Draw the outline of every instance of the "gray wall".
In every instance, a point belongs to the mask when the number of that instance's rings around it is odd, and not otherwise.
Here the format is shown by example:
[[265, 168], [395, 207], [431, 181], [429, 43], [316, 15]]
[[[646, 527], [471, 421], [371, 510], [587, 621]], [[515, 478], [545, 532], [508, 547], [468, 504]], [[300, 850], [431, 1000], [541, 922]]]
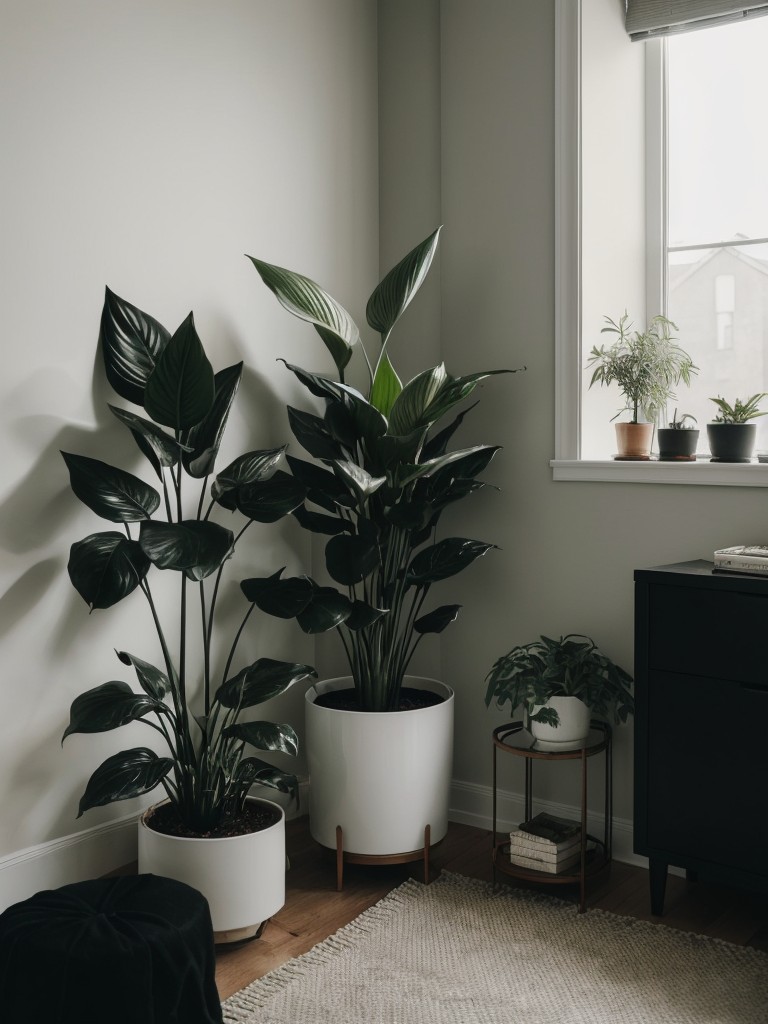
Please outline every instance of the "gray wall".
[[[104, 527], [69, 491], [60, 447], [146, 472], [127, 432], [112, 418], [104, 403], [114, 400], [95, 354], [105, 284], [174, 330], [190, 310], [216, 369], [244, 358], [247, 368], [220, 465], [243, 451], [289, 441], [284, 401], [299, 391], [277, 356], [317, 369], [330, 368], [318, 336], [284, 312], [261, 283], [245, 252], [304, 272], [324, 284], [364, 323], [364, 301], [378, 273], [378, 216], [376, 4], [371, 0], [172, 0], [120, 3], [1, 0], [0, 75], [3, 366], [0, 388], [4, 480], [0, 527], [0, 689], [0, 857], [135, 812], [135, 801], [90, 811], [76, 822], [77, 803], [91, 770], [117, 749], [144, 744], [153, 734], [136, 723], [115, 734], [69, 737], [62, 751], [59, 742], [75, 694], [113, 678], [129, 678], [113, 653], [116, 647], [153, 661], [159, 655], [145, 604], [138, 592], [113, 609], [91, 615], [66, 578], [69, 544]], [[235, 579], [289, 565], [289, 573], [308, 568], [309, 551], [299, 531], [255, 526], [246, 536], [237, 574], [223, 598], [232, 625], [241, 618]], [[262, 654], [312, 662], [315, 647], [292, 625], [254, 616], [239, 654], [244, 664]], [[266, 710], [270, 716], [302, 720], [302, 693], [296, 692]]]

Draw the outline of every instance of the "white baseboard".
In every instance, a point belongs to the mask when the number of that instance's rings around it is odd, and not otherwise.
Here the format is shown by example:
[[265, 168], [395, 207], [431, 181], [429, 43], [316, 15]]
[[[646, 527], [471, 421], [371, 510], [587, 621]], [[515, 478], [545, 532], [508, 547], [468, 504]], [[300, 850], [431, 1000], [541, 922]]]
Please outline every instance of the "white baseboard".
[[[492, 827], [492, 787], [454, 780], [451, 789], [449, 820], [490, 831]], [[644, 867], [648, 866], [647, 858], [636, 855], [633, 850], [633, 825], [631, 821], [613, 816], [613, 859]], [[524, 817], [524, 798], [522, 794], [499, 790], [497, 794], [497, 828], [499, 832], [511, 831], [517, 827]], [[578, 807], [547, 801], [537, 801], [537, 809], [559, 816], [578, 819], [581, 811]], [[604, 825], [604, 815], [589, 813], [588, 818], [588, 831], [599, 837], [603, 835]]]
[[[0, 911], [42, 890], [57, 888], [62, 885], [102, 876], [137, 861], [136, 813], [132, 813], [113, 822], [19, 851], [0, 859]], [[490, 787], [454, 780], [451, 789], [449, 817], [452, 821], [490, 831], [492, 824], [492, 791]], [[613, 855], [616, 860], [647, 867], [647, 859], [635, 855], [632, 849], [632, 821], [613, 818]], [[523, 819], [523, 795], [500, 790], [497, 797], [498, 830], [509, 831]], [[308, 780], [301, 780], [299, 808], [284, 804], [287, 818], [307, 813]], [[540, 806], [552, 814], [568, 817], [578, 817], [578, 808], [563, 804], [542, 801]], [[603, 829], [603, 816], [589, 814], [588, 829], [599, 837]], [[262, 790], [261, 795], [277, 800], [274, 793]]]

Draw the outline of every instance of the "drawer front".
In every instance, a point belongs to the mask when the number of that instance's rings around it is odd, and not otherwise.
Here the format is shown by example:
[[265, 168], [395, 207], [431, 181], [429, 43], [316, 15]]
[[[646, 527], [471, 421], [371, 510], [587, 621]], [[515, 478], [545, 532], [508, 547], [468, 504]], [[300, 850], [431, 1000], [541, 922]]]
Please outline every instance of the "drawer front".
[[768, 597], [731, 591], [654, 585], [649, 588], [649, 630], [652, 640], [648, 653], [649, 669], [768, 686]]

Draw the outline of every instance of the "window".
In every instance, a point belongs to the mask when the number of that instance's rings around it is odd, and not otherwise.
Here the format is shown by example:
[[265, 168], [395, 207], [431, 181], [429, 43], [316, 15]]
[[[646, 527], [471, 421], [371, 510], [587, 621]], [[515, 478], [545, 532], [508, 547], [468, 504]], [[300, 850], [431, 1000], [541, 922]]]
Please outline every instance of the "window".
[[[596, 0], [584, 5], [558, 1], [558, 92], [557, 319], [558, 377], [556, 479], [613, 479], [768, 485], [764, 466], [715, 466], [706, 459], [706, 422], [714, 417], [711, 396], [722, 395], [731, 401], [768, 389], [768, 192], [761, 179], [768, 160], [768, 135], [762, 130], [762, 65], [768, 46], [768, 17], [632, 44], [612, 0]], [[620, 393], [604, 388], [589, 389], [585, 363], [593, 343], [600, 343], [604, 316], [617, 319], [626, 308], [639, 328], [661, 311], [678, 325], [678, 339], [700, 369], [692, 387], [678, 389], [678, 411], [694, 414], [701, 429], [700, 460], [694, 478], [662, 464], [627, 466], [611, 462], [614, 449], [612, 418], [622, 405]], [[768, 416], [758, 420], [758, 448], [768, 449]], [[581, 323], [581, 346], [575, 345], [573, 319]]]

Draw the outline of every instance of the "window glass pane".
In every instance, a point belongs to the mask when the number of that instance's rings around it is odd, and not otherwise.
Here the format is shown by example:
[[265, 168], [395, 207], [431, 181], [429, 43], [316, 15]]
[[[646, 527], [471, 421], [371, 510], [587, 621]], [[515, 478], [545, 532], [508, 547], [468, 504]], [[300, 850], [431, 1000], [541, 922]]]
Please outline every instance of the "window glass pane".
[[750, 21], [676, 36], [668, 40], [669, 246], [732, 240], [739, 237], [768, 237], [768, 189], [765, 184], [765, 169], [768, 164], [768, 134], [765, 130], [765, 56], [768, 51], [768, 18], [757, 18]]
[[[699, 452], [707, 451], [706, 423], [714, 418], [716, 410], [710, 398], [722, 395], [732, 406], [736, 398], [744, 399], [760, 391], [768, 391], [768, 245], [732, 246], [669, 254], [669, 279], [668, 316], [677, 325], [679, 342], [691, 355], [700, 370], [689, 388], [681, 387], [677, 390], [679, 411], [695, 415], [701, 428]], [[768, 416], [755, 419], [758, 430], [757, 449], [768, 450]], [[768, 411], [768, 399], [761, 406]]]

